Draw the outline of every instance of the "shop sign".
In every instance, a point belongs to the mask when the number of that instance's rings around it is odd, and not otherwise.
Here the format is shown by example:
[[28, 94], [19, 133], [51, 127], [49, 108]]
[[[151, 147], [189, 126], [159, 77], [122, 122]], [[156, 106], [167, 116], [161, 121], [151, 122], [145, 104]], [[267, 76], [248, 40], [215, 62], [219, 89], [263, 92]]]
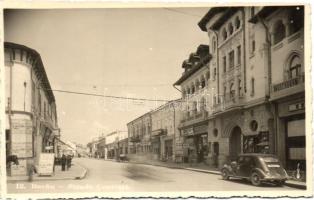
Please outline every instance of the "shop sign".
[[290, 104], [288, 107], [288, 111], [291, 112], [304, 109], [305, 108], [304, 103], [297, 103], [293, 104]]
[[27, 162], [24, 158], [23, 160], [19, 159], [19, 165], [11, 164], [11, 175], [14, 176], [25, 176], [27, 173]]
[[185, 129], [183, 131], [183, 135], [185, 136], [189, 136], [194, 135], [194, 131], [192, 126], [191, 128]]
[[198, 126], [194, 127], [194, 132], [195, 136], [197, 134], [207, 133], [208, 131], [208, 126], [206, 125], [200, 125], [202, 126]]
[[12, 122], [12, 133], [11, 140], [12, 144], [11, 149], [12, 155], [16, 155], [19, 158], [24, 158], [31, 157], [33, 156], [32, 137], [32, 129], [33, 131], [32, 125], [32, 121], [27, 119], [13, 119]]
[[39, 157], [38, 172], [39, 175], [51, 175], [53, 174], [54, 162], [54, 154], [52, 153], [41, 153]]

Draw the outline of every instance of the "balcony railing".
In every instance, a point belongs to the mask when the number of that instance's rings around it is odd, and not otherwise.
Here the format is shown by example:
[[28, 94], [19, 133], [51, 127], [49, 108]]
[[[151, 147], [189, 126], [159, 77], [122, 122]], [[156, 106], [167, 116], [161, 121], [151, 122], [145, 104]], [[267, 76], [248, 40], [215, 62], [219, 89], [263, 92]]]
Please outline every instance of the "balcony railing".
[[182, 120], [181, 118], [181, 123], [188, 122], [186, 121], [199, 120], [203, 120], [207, 119], [208, 115], [208, 113], [205, 109], [204, 111], [196, 112], [192, 114], [188, 115], [184, 115], [183, 118]]
[[244, 96], [243, 94], [238, 95], [234, 93], [228, 93], [226, 94], [221, 96], [219, 100], [220, 100], [220, 102], [213, 105], [213, 111], [215, 112], [219, 112], [224, 110], [230, 108], [237, 106], [240, 106], [242, 103]]
[[305, 79], [304, 80], [304, 75], [301, 75], [297, 77], [283, 82], [277, 84], [273, 84], [273, 92], [278, 92], [282, 90], [284, 90], [288, 88], [292, 88], [293, 87], [304, 83]]

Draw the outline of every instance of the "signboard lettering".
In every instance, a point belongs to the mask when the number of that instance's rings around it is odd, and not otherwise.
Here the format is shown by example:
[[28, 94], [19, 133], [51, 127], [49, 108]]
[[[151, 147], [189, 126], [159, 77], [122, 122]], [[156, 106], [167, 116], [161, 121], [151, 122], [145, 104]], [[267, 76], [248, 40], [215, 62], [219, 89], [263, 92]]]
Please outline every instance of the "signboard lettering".
[[19, 159], [20, 158], [24, 158], [31, 157], [33, 156], [32, 131], [32, 121], [27, 119], [13, 119], [12, 122], [12, 155], [17, 155]]
[[41, 153], [39, 157], [38, 172], [39, 175], [51, 175], [53, 174], [54, 162], [54, 154], [52, 153]]

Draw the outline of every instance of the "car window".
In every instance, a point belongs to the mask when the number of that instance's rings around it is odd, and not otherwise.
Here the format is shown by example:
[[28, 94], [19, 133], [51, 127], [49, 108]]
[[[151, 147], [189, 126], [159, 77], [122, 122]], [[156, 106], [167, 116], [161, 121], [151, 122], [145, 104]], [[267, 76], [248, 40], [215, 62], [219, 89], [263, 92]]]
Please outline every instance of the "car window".
[[240, 156], [238, 159], [238, 163], [242, 163], [244, 161], [244, 157]]
[[263, 161], [267, 163], [272, 162], [279, 162], [279, 160], [277, 158], [273, 157], [263, 157], [262, 160], [265, 160]]

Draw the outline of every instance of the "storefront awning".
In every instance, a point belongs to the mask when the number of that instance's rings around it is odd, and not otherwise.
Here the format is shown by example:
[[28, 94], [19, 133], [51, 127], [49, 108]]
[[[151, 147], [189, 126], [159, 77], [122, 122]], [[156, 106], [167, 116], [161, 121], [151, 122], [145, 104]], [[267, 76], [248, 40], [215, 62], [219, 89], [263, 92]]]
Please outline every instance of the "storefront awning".
[[153, 131], [152, 131], [151, 135], [154, 136], [158, 136], [162, 135], [167, 134], [167, 130], [165, 129], [158, 129]]

